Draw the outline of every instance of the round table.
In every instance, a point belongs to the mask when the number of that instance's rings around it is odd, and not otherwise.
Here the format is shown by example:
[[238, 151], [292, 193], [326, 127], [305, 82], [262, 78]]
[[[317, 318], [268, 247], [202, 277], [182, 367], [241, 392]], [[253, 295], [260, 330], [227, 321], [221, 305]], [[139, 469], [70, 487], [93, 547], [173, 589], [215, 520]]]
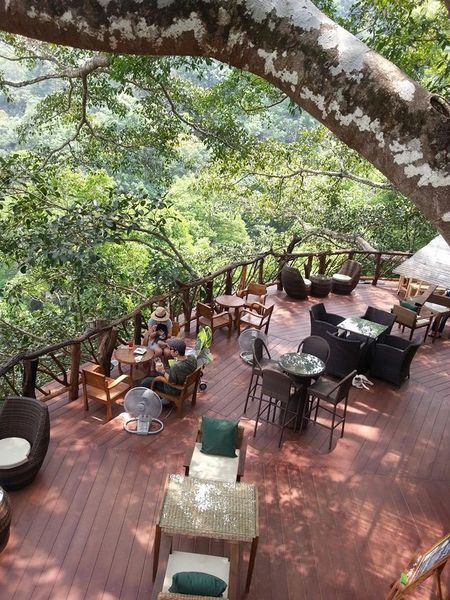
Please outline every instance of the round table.
[[[153, 360], [154, 354], [153, 350], [144, 346], [139, 346], [133, 345], [133, 347], [123, 346], [118, 347], [114, 352], [114, 357], [119, 363], [119, 369], [122, 374], [121, 364], [126, 364], [130, 366], [130, 370], [129, 374], [131, 379], [133, 379], [133, 367], [144, 365]], [[146, 349], [144, 354], [134, 354], [134, 351], [138, 348]]]
[[332, 288], [332, 278], [324, 275], [314, 274], [310, 275], [311, 287], [311, 295], [318, 297], [326, 297], [331, 292]]
[[0, 553], [5, 548], [9, 539], [11, 518], [11, 507], [8, 495], [4, 489], [0, 487]]
[[[306, 353], [291, 352], [281, 356], [279, 360], [280, 367], [291, 376], [295, 383], [298, 391], [294, 397], [294, 401], [298, 402], [299, 406], [299, 414], [303, 415], [305, 404], [307, 400], [307, 389], [312, 378], [320, 376], [325, 370], [326, 366], [324, 362], [316, 356]], [[297, 429], [303, 429], [305, 426], [301, 420], [297, 425]]]
[[234, 324], [236, 329], [238, 329], [239, 323], [239, 314], [240, 308], [244, 307], [245, 303], [244, 299], [238, 296], [234, 295], [220, 295], [214, 300], [219, 306], [228, 310], [233, 308], [235, 312]]

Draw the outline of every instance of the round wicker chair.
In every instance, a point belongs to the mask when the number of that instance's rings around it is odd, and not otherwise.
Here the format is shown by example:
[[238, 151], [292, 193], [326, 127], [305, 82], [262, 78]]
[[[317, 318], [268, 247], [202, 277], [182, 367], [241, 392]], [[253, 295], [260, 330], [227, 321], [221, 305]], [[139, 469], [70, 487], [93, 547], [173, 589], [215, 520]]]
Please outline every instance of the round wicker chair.
[[289, 297], [300, 299], [305, 299], [307, 298], [311, 288], [311, 282], [308, 280], [304, 280], [297, 268], [286, 265], [284, 265], [281, 271], [281, 282], [284, 290]]
[[41, 401], [33, 398], [23, 397], [7, 397], [0, 413], [0, 439], [11, 437], [18, 437], [26, 439], [32, 445], [27, 462], [16, 467], [5, 469], [0, 469], [0, 485], [7, 490], [18, 490], [32, 482], [40, 469], [46, 455], [50, 438], [50, 423], [47, 405]]

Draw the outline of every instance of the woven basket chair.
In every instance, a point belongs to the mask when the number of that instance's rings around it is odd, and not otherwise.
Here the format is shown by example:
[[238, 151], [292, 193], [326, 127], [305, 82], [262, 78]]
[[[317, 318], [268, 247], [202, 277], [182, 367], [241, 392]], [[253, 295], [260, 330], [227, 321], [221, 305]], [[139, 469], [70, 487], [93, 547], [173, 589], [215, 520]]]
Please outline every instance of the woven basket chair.
[[50, 438], [50, 423], [47, 405], [41, 401], [33, 398], [23, 397], [7, 397], [0, 413], [0, 439], [11, 437], [18, 437], [26, 439], [32, 445], [27, 462], [19, 466], [9, 469], [0, 469], [0, 485], [7, 490], [18, 490], [32, 482], [40, 469], [46, 455]]

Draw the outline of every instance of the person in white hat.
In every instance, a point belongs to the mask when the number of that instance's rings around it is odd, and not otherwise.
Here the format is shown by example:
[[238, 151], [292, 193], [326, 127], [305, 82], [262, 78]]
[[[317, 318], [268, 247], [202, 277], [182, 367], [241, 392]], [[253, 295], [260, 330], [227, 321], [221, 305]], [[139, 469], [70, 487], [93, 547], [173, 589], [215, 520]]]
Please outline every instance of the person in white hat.
[[160, 357], [165, 367], [168, 368], [168, 361], [171, 357], [170, 351], [167, 345], [167, 340], [170, 338], [172, 330], [172, 321], [170, 318], [169, 313], [165, 307], [159, 306], [153, 311], [147, 324], [148, 326], [148, 331], [144, 337], [143, 343], [153, 350], [156, 358]]

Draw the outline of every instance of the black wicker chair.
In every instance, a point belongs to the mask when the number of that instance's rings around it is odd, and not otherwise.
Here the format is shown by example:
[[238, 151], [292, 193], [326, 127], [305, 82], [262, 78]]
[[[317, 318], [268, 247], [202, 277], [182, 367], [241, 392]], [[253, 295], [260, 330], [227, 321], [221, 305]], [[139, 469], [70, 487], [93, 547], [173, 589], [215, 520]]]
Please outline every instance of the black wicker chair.
[[349, 339], [327, 332], [326, 339], [330, 347], [330, 357], [326, 369], [326, 374], [340, 378], [346, 377], [351, 371], [356, 370], [359, 374], [365, 370], [366, 360], [367, 344], [365, 341]]
[[337, 325], [344, 320], [344, 317], [336, 314], [327, 312], [323, 303], [318, 303], [310, 308], [311, 331], [311, 335], [326, 338], [326, 332], [335, 333], [337, 332]]
[[306, 299], [310, 293], [311, 283], [309, 280], [305, 281], [301, 275], [299, 269], [285, 265], [284, 265], [281, 271], [281, 280], [282, 286], [287, 295], [290, 297], [298, 299]]
[[0, 413], [0, 439], [11, 437], [18, 437], [26, 439], [32, 446], [26, 463], [10, 469], [0, 469], [0, 485], [7, 490], [18, 490], [32, 482], [40, 469], [46, 455], [50, 438], [50, 423], [47, 405], [41, 401], [33, 398], [23, 397], [7, 397]]
[[344, 262], [341, 268], [337, 274], [333, 275], [332, 288], [332, 292], [338, 294], [350, 294], [359, 282], [362, 267], [359, 262], [348, 259], [348, 260]]
[[419, 341], [410, 341], [400, 337], [386, 334], [381, 343], [376, 343], [372, 351], [370, 361], [370, 374], [375, 377], [384, 380], [397, 386], [401, 386], [404, 381], [410, 374], [410, 366], [415, 355], [420, 345]]
[[376, 323], [387, 326], [386, 332], [382, 333], [383, 337], [391, 333], [392, 327], [396, 320], [396, 316], [389, 312], [370, 306], [368, 306], [362, 318], [370, 321]]

